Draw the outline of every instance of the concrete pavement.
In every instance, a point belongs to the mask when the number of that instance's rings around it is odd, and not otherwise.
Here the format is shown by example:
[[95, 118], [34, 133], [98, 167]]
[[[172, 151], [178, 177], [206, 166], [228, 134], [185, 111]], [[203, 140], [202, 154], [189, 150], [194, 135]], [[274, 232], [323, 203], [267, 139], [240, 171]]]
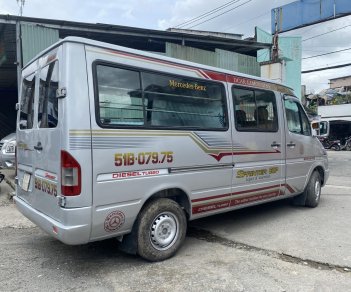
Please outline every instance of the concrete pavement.
[[21, 290], [52, 291], [185, 291], [333, 291], [351, 291], [351, 236], [349, 225], [349, 219], [351, 211], [351, 162], [351, 152], [330, 152], [331, 178], [322, 190], [321, 205], [314, 209], [297, 207], [292, 207], [287, 200], [244, 209], [191, 222], [184, 246], [174, 258], [160, 263], [148, 263], [138, 257], [125, 254], [117, 250], [115, 241], [111, 240], [79, 246], [67, 246], [50, 237], [18, 213], [14, 205], [8, 202], [4, 205], [0, 205], [0, 284], [3, 291]]

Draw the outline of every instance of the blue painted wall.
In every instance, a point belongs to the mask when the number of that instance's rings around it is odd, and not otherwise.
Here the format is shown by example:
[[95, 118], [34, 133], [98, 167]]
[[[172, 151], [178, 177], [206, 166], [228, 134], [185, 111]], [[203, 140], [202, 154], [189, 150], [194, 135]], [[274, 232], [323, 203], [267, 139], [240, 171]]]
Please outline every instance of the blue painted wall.
[[[284, 85], [291, 87], [294, 91], [296, 96], [301, 99], [301, 70], [302, 50], [301, 37], [283, 37], [279, 36], [278, 40], [279, 54], [279, 58], [283, 59], [286, 63], [285, 70], [285, 78]], [[268, 43], [272, 43], [272, 35], [269, 33], [259, 28], [256, 28], [256, 36], [258, 42]], [[270, 51], [266, 49], [257, 51], [257, 62], [265, 62], [270, 61]]]
[[[271, 10], [271, 23], [272, 35], [275, 31], [275, 19], [277, 19], [278, 27], [277, 26], [278, 32], [282, 32], [290, 30], [335, 18], [341, 17], [346, 15], [351, 14], [351, 0], [299, 0]], [[277, 16], [276, 18], [275, 11], [277, 11]], [[334, 7], [335, 9], [335, 16], [334, 13]]]

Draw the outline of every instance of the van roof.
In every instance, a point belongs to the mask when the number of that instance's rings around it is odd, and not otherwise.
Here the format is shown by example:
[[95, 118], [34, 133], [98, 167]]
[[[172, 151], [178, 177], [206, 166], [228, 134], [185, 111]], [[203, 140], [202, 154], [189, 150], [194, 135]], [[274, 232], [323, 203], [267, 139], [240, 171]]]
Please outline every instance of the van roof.
[[222, 73], [232, 75], [234, 74], [241, 77], [246, 78], [252, 79], [278, 85], [290, 90], [293, 91], [293, 89], [281, 83], [268, 79], [229, 70], [197, 63], [174, 58], [139, 50], [116, 45], [104, 42], [97, 41], [86, 38], [77, 37], [73, 37], [69, 36], [55, 43], [46, 49], [41, 52], [37, 55], [29, 62], [26, 65], [22, 70], [27, 67], [37, 59], [46, 54], [50, 51], [64, 43], [70, 42], [71, 43], [75, 43], [113, 50], [126, 52], [132, 54], [146, 56], [152, 58], [166, 61], [170, 62], [198, 68], [208, 70], [214, 72]]

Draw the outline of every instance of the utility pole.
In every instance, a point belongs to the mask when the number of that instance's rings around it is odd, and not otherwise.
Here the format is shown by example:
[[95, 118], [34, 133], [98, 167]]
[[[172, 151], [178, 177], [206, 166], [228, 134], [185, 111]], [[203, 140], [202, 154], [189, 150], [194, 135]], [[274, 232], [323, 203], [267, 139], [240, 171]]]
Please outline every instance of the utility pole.
[[275, 62], [277, 62], [279, 57], [278, 36], [279, 38], [278, 27], [278, 21], [277, 17], [278, 17], [277, 7], [274, 12], [275, 14], [275, 30], [272, 43], [271, 60]]
[[21, 17], [23, 14], [23, 10], [25, 2], [25, 0], [16, 0], [18, 5], [19, 5], [20, 9], [19, 14]]
[[[21, 37], [22, 39], [21, 32], [21, 27], [20, 20], [19, 18], [16, 22], [16, 56], [17, 62], [16, 60], [17, 70], [17, 83], [18, 95], [18, 99], [19, 101], [20, 88], [21, 80], [22, 60], [22, 44]], [[20, 8], [19, 15], [21, 18], [23, 14], [23, 9], [25, 2], [25, 0], [16, 0]]]

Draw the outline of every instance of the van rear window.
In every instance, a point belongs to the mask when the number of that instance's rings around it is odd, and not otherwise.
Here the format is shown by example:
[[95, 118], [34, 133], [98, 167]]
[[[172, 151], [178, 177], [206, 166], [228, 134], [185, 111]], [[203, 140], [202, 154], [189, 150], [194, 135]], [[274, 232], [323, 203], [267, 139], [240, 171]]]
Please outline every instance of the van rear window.
[[211, 82], [165, 74], [146, 72], [139, 70], [121, 68], [104, 65], [96, 65], [97, 115], [98, 122], [102, 126], [113, 127], [130, 126], [142, 127], [203, 129], [210, 130], [222, 130], [228, 128], [226, 109], [226, 99], [224, 87], [221, 83]]
[[20, 110], [19, 125], [20, 129], [30, 129], [33, 127], [34, 115], [34, 103], [35, 81], [35, 75], [34, 73], [24, 78], [22, 82], [22, 90], [20, 106]]
[[41, 69], [40, 73], [39, 88], [39, 93], [38, 116], [38, 126], [41, 128], [55, 128], [58, 123], [58, 100], [56, 97], [56, 91], [58, 88], [58, 62], [54, 62]]

